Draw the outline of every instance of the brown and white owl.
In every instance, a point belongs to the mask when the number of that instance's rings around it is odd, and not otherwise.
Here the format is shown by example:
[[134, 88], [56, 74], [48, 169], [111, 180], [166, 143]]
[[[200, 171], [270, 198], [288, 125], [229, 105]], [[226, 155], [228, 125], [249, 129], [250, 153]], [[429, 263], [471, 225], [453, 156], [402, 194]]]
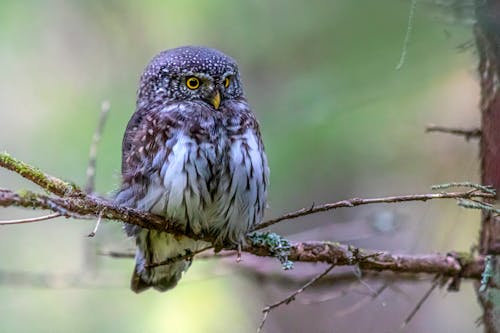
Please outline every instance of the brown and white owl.
[[[177, 221], [194, 233], [208, 233], [215, 237], [217, 245], [242, 243], [245, 235], [251, 228], [262, 220], [266, 205], [269, 170], [258, 123], [245, 97], [237, 64], [233, 59], [218, 50], [202, 47], [187, 46], [161, 52], [149, 63], [141, 77], [136, 110], [129, 122], [123, 139], [122, 156], [122, 185], [115, 199], [118, 204], [151, 212]], [[144, 229], [133, 225], [125, 225], [126, 234], [136, 239], [136, 262], [131, 284], [132, 291], [139, 292], [151, 287], [163, 291], [173, 288], [190, 265], [191, 260], [180, 260], [167, 265], [152, 267], [148, 266], [204, 248], [208, 243], [157, 231]]]

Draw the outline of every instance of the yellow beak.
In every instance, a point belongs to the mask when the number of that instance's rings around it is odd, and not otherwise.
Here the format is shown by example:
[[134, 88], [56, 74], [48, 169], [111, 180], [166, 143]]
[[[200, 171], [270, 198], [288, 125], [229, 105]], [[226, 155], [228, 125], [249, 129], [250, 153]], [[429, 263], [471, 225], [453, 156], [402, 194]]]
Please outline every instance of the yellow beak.
[[215, 109], [217, 109], [219, 108], [221, 99], [220, 92], [217, 90], [215, 94], [210, 101], [212, 105], [213, 105]]

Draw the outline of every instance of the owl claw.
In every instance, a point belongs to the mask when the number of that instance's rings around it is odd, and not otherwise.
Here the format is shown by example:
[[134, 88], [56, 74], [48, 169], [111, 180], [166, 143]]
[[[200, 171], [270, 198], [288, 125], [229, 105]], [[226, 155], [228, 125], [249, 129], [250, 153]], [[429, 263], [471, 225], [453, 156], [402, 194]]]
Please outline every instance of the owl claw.
[[236, 263], [237, 263], [241, 262], [242, 258], [241, 260], [241, 251], [242, 247], [241, 243], [238, 243], [237, 250]]
[[226, 247], [222, 242], [215, 242], [217, 243], [213, 243], [214, 249], [214, 253], [218, 253], [223, 249]]
[[236, 250], [237, 252], [237, 262], [241, 261], [241, 255], [243, 242], [235, 243], [228, 240], [224, 241], [218, 240], [212, 243], [212, 244], [214, 248], [214, 252], [217, 253], [224, 249], [229, 250]]

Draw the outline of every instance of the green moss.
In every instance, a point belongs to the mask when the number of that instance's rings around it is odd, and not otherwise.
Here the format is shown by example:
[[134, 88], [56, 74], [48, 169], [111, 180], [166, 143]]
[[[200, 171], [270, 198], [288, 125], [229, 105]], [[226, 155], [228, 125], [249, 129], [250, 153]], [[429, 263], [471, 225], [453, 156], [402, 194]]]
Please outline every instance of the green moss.
[[284, 270], [288, 270], [293, 269], [293, 262], [287, 259], [290, 254], [291, 245], [290, 242], [281, 236], [275, 233], [265, 232], [254, 232], [250, 234], [249, 233], [248, 238], [251, 242], [253, 246], [260, 247], [265, 247], [270, 251], [271, 255], [277, 257], [280, 261]]
[[37, 180], [44, 181], [48, 180], [44, 173], [40, 170], [36, 168], [32, 167], [21, 161], [11, 156], [7, 153], [0, 153], [0, 164], [5, 167], [22, 175], [23, 176], [28, 176], [32, 179]]
[[431, 186], [432, 191], [433, 190], [448, 189], [452, 187], [466, 187], [473, 188], [477, 190], [480, 190], [486, 193], [493, 194], [491, 195], [496, 195], [496, 192], [494, 188], [490, 186], [485, 186], [483, 185], [470, 182], [450, 182], [452, 183], [439, 184]]
[[454, 254], [459, 261], [462, 265], [472, 262], [474, 259], [474, 255], [470, 252], [454, 252]]
[[11, 156], [7, 153], [0, 153], [0, 165], [21, 175], [24, 177], [31, 179], [36, 182], [42, 182], [47, 183], [48, 179], [44, 173], [40, 170], [38, 168], [32, 167], [21, 161]]
[[51, 192], [56, 192], [63, 195], [75, 191], [80, 191], [79, 187], [72, 183], [65, 182], [59, 179], [48, 176], [38, 168], [29, 165], [9, 155], [9, 154], [5, 152], [0, 154], [0, 166], [1, 166], [15, 172], [39, 185], [44, 188], [44, 190]]
[[323, 243], [336, 247], [341, 247], [342, 245], [341, 243], [333, 241], [324, 241]]
[[484, 270], [482, 274], [481, 285], [479, 289], [479, 292], [485, 292], [488, 286], [488, 283], [491, 278], [494, 277], [494, 271], [492, 263], [492, 257], [493, 256], [489, 255], [485, 257], [485, 266]]
[[28, 206], [35, 208], [37, 208], [39, 207], [37, 203], [38, 196], [36, 193], [26, 190], [23, 189], [16, 192], [16, 194], [20, 196], [23, 200], [23, 201], [31, 203]]

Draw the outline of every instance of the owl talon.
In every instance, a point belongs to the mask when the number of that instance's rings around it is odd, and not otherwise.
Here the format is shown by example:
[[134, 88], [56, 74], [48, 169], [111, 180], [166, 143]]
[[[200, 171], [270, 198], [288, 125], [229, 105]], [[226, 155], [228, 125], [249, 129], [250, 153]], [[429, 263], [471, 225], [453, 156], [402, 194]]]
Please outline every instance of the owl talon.
[[241, 262], [242, 258], [241, 260], [241, 251], [242, 247], [241, 243], [238, 243], [237, 250], [236, 263], [237, 263]]
[[220, 242], [216, 242], [218, 243], [213, 243], [214, 249], [214, 253], [216, 254], [220, 252], [221, 250], [225, 248], [224, 244]]

